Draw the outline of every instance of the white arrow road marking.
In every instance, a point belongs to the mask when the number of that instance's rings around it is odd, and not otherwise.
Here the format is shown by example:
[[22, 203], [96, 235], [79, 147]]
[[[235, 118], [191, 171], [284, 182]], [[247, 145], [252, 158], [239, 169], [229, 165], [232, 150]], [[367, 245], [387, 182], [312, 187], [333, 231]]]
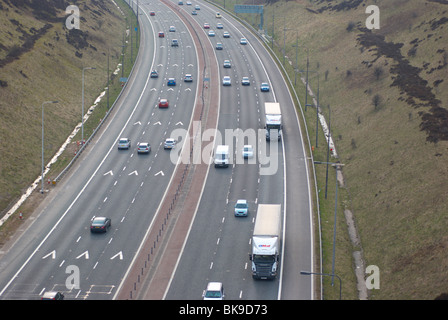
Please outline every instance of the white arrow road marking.
[[119, 252], [110, 258], [110, 260], [112, 260], [116, 258], [118, 256], [120, 260], [123, 260], [123, 255], [121, 250], [120, 252]]
[[134, 123], [134, 125], [138, 125], [136, 124], [141, 125], [141, 123], [142, 122], [138, 121]]
[[180, 121], [175, 124], [177, 125], [182, 125], [184, 124]]
[[161, 125], [161, 122], [160, 121], [156, 121], [158, 122], [154, 123], [154, 125]]
[[189, 88], [185, 89], [185, 91], [192, 91], [190, 90], [192, 89]]
[[89, 259], [89, 255], [88, 251], [86, 251], [77, 257], [75, 258], [78, 259], [79, 259], [83, 256], [85, 256], [85, 259]]
[[135, 170], [127, 175], [129, 175], [129, 176], [134, 174], [138, 176], [138, 172]]
[[163, 171], [160, 171], [154, 175], [156, 176], [160, 174], [163, 176], [164, 176], [164, 175]]
[[111, 170], [103, 174], [105, 176], [109, 174], [113, 176], [113, 171]]
[[47, 257], [51, 256], [52, 259], [55, 259], [56, 253], [56, 252], [54, 249], [53, 251], [42, 257], [42, 259], [46, 259]]

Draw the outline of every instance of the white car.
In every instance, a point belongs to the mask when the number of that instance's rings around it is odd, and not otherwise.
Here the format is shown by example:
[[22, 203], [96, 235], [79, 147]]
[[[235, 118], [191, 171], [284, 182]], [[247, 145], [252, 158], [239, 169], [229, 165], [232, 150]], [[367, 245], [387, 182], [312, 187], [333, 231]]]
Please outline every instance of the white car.
[[223, 284], [220, 282], [209, 282], [207, 285], [206, 289], [204, 290], [202, 295], [204, 300], [223, 300], [225, 296], [224, 293]]
[[226, 38], [230, 38], [230, 33], [226, 31], [223, 32], [223, 37]]
[[120, 138], [118, 144], [118, 149], [129, 149], [131, 146], [131, 140], [127, 138]]
[[210, 37], [214, 37], [215, 36], [215, 32], [212, 30], [211, 29], [208, 33], [208, 34]]
[[253, 146], [251, 145], [244, 145], [243, 148], [243, 152], [242, 150], [243, 156], [243, 158], [252, 158], [253, 156]]
[[246, 85], [250, 85], [250, 81], [249, 77], [243, 77], [241, 83], [246, 86]]
[[269, 92], [270, 88], [268, 83], [264, 82], [262, 84], [261, 82], [260, 90], [263, 92]]
[[237, 216], [247, 216], [248, 214], [248, 205], [247, 200], [242, 199], [238, 199], [236, 203], [234, 209], [234, 215]]
[[231, 84], [231, 80], [230, 76], [224, 76], [223, 79], [223, 85], [226, 86], [230, 86]]
[[240, 44], [245, 45], [247, 44], [247, 39], [245, 38], [241, 38], [240, 40]]
[[164, 145], [164, 149], [172, 149], [174, 148], [176, 144], [176, 140], [171, 138], [167, 138], [165, 141]]
[[170, 26], [169, 28], [169, 32], [175, 32], [176, 30], [175, 26]]

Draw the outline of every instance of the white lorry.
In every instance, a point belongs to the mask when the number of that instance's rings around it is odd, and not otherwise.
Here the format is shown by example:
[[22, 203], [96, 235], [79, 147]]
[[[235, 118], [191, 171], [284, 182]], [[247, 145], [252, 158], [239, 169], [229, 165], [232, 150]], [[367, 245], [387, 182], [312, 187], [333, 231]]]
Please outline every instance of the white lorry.
[[280, 104], [275, 102], [265, 102], [265, 111], [266, 123], [265, 121], [266, 139], [267, 141], [274, 140], [280, 140], [282, 133], [282, 117], [280, 108]]
[[228, 167], [229, 163], [229, 146], [227, 145], [218, 145], [216, 150], [215, 152], [214, 163], [215, 167]]
[[250, 259], [252, 263], [252, 275], [254, 279], [274, 279], [279, 271], [280, 255], [281, 225], [281, 204], [259, 204], [257, 210], [256, 218], [252, 240], [252, 252], [250, 255]]

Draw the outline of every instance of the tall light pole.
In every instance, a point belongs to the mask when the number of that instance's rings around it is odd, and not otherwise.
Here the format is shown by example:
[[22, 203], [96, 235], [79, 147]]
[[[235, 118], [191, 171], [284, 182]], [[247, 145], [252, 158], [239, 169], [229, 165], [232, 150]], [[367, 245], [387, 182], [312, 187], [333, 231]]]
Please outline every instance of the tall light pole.
[[42, 105], [42, 150], [42, 154], [41, 175], [41, 192], [43, 195], [44, 191], [44, 106], [45, 104], [54, 103], [58, 103], [58, 101], [44, 101]]
[[308, 101], [307, 103], [308, 97], [308, 85], [309, 87], [308, 81], [309, 65], [309, 50], [307, 47], [307, 54], [306, 71], [306, 92], [305, 107], [305, 111], [307, 111], [307, 109]]
[[84, 143], [84, 71], [87, 70], [97, 69], [93, 67], [84, 67], [82, 71], [82, 113], [81, 124], [82, 128], [81, 141], [82, 146]]
[[340, 284], [339, 295], [339, 300], [341, 300], [342, 281], [340, 277], [337, 275], [333, 273], [331, 274], [324, 273], [320, 273], [305, 271], [300, 271], [300, 274], [305, 275], [316, 275], [327, 276], [331, 276], [332, 278], [336, 276], [339, 280]]
[[337, 174], [340, 169], [341, 166], [345, 165], [341, 163], [325, 162], [319, 161], [314, 161], [314, 164], [329, 164], [334, 166], [335, 168], [335, 177], [336, 181], [335, 192], [335, 197], [334, 218], [334, 225], [333, 240], [333, 244], [332, 265], [332, 275], [333, 273], [332, 280], [332, 286], [334, 283], [335, 259], [336, 234], [337, 216], [337, 210], [338, 190], [338, 183]]

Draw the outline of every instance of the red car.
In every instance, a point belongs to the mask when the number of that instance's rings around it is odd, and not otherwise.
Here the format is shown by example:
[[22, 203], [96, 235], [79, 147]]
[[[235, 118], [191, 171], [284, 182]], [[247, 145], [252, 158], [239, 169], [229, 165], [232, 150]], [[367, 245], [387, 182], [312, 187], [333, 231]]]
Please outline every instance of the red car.
[[160, 38], [164, 38], [164, 32], [160, 31], [158, 34], [159, 39]]
[[204, 27], [203, 25], [204, 29], [209, 29], [210, 27], [209, 23], [204, 23]]
[[153, 11], [151, 11], [150, 14], [150, 16], [155, 16], [155, 12]]
[[168, 100], [166, 99], [160, 99], [159, 104], [159, 108], [168, 108], [169, 104]]

